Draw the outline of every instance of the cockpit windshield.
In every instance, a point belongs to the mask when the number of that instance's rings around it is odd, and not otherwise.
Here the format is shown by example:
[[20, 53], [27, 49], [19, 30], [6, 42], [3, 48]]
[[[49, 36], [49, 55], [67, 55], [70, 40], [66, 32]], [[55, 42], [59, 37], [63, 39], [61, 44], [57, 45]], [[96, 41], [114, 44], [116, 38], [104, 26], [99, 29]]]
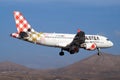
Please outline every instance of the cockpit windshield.
[[105, 39], [108, 41], [109, 41], [109, 39]]

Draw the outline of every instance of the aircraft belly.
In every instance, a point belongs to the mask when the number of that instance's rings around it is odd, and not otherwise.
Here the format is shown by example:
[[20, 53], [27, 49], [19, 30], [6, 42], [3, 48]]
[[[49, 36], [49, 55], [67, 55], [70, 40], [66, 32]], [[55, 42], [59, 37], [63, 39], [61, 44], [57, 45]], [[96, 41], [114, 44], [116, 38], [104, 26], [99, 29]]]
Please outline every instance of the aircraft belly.
[[45, 39], [45, 42], [41, 44], [54, 47], [65, 47], [72, 42], [70, 41], [72, 40], [60, 39]]
[[43, 45], [55, 47], [57, 42], [55, 41], [57, 40], [48, 39], [44, 39], [44, 41], [40, 41], [41, 44]]

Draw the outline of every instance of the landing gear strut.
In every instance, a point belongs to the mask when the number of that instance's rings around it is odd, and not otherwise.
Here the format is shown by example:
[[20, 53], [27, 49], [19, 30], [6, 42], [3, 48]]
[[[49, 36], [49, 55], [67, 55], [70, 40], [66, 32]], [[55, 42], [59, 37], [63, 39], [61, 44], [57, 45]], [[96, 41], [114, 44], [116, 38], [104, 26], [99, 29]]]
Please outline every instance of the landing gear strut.
[[64, 56], [64, 53], [62, 48], [60, 53], [59, 51], [59, 55], [61, 56]]
[[100, 49], [101, 48], [97, 48], [98, 52], [97, 55], [100, 56], [100, 52], [101, 54]]

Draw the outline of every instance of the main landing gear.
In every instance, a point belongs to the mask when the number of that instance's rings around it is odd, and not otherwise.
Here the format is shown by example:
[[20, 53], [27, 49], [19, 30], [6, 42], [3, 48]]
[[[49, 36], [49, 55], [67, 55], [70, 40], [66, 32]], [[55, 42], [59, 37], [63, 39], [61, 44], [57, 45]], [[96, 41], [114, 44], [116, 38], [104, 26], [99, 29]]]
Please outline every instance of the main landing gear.
[[64, 56], [64, 53], [62, 48], [61, 51], [59, 54], [60, 56]]
[[[64, 56], [64, 53], [62, 48], [60, 53], [59, 51], [59, 55], [61, 56]], [[100, 48], [97, 48], [98, 53], [97, 54], [99, 57], [101, 55]], [[73, 52], [70, 52], [70, 54], [73, 54]]]

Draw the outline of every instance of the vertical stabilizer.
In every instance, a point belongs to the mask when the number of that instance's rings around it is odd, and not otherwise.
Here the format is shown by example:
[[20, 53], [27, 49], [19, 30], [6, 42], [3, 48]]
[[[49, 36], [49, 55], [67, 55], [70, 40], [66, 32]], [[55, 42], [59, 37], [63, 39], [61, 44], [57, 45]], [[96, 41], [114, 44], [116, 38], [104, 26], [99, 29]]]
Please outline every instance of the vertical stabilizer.
[[18, 11], [14, 11], [14, 16], [15, 20], [18, 33], [22, 32], [26, 32], [29, 31], [30, 33], [30, 31], [34, 32], [34, 31], [31, 27], [31, 26], [22, 14]]

